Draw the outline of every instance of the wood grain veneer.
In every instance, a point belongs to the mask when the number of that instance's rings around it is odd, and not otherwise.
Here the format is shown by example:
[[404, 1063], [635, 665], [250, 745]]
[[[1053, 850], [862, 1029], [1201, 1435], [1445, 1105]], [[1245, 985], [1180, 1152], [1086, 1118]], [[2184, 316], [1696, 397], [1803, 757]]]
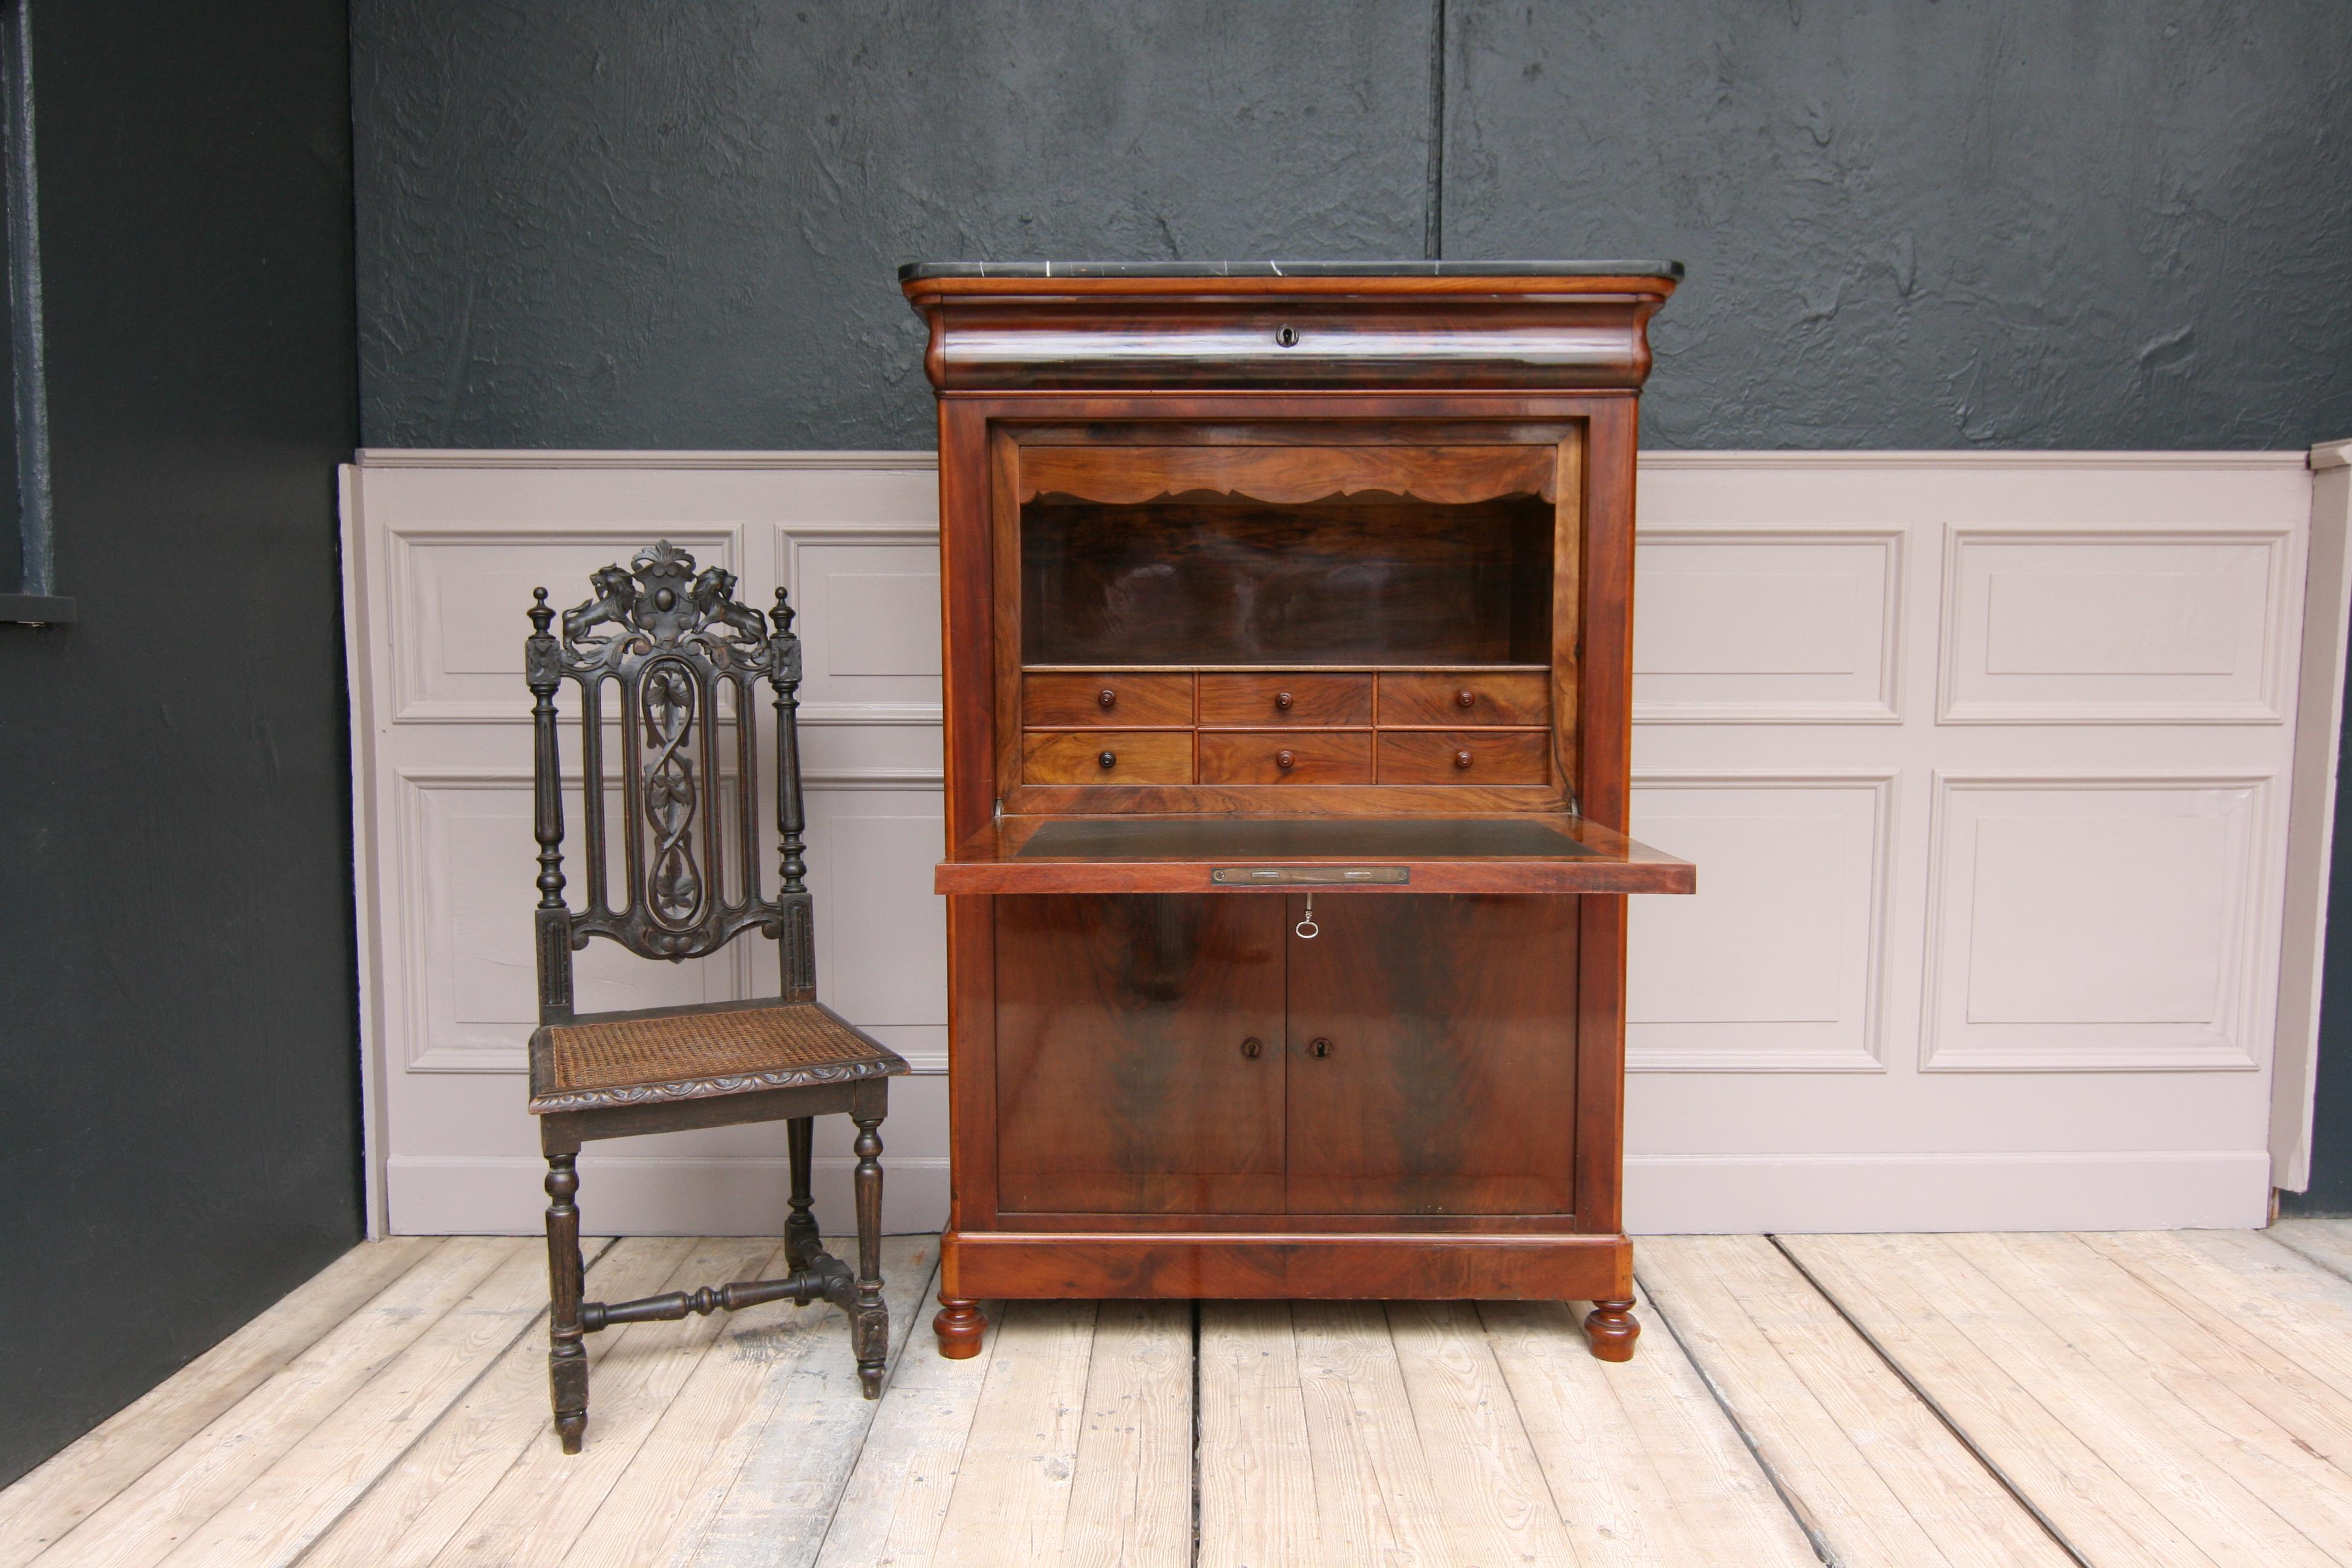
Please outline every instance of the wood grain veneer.
[[[936, 884], [949, 898], [952, 1214], [942, 1253], [941, 1353], [978, 1351], [982, 1297], [1481, 1297], [1590, 1300], [1594, 1353], [1618, 1359], [1633, 1348], [1631, 1247], [1621, 1234], [1625, 894], [1692, 890], [1690, 865], [1627, 840], [1634, 393], [1650, 367], [1644, 326], [1677, 274], [1625, 269], [1289, 276], [918, 271], [903, 286], [931, 331], [925, 368], [940, 393], [949, 845]], [[1268, 892], [1250, 868], [1323, 884]]]

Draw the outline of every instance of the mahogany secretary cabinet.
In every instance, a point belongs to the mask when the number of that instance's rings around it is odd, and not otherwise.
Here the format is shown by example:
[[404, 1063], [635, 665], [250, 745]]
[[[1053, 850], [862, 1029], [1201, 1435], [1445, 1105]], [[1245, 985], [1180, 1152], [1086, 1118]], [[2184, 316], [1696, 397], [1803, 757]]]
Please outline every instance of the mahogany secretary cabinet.
[[948, 844], [935, 883], [949, 903], [953, 1196], [936, 1331], [944, 1355], [977, 1352], [984, 1299], [1132, 1297], [1589, 1300], [1593, 1353], [1616, 1361], [1633, 1353], [1631, 1248], [1620, 1222], [1626, 895], [1692, 891], [1693, 867], [1626, 840], [1636, 395], [1650, 365], [1644, 324], [1681, 276], [1673, 263], [922, 264], [901, 268], [902, 289], [930, 327], [925, 366], [939, 397]]

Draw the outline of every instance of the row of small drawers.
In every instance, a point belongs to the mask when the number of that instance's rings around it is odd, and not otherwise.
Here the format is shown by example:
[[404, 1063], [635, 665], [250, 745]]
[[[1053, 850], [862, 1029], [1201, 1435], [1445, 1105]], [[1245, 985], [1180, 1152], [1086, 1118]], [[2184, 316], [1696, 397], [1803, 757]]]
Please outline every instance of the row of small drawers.
[[1129, 784], [1202, 783], [1212, 784], [1541, 784], [1549, 781], [1549, 730], [1094, 730], [1028, 731], [1024, 735], [1024, 778], [1033, 784]]
[[1139, 729], [1173, 726], [1288, 728], [1543, 726], [1549, 721], [1549, 676], [1536, 671], [1310, 672], [1233, 674], [1181, 672], [1140, 673], [1031, 672], [1024, 679], [1024, 725], [1031, 729], [1067, 727]]

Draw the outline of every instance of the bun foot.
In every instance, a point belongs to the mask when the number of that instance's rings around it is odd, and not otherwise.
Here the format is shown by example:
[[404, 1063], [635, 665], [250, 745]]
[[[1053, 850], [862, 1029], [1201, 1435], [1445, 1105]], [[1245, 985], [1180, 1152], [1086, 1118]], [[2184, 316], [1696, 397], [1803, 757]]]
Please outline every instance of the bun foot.
[[941, 1310], [935, 1316], [933, 1326], [940, 1355], [946, 1359], [969, 1359], [980, 1353], [986, 1322], [977, 1301], [957, 1299], [941, 1294]]
[[1623, 1363], [1633, 1359], [1635, 1342], [1641, 1331], [1638, 1321], [1632, 1315], [1633, 1300], [1594, 1300], [1592, 1310], [1582, 1322], [1591, 1353], [1604, 1362]]

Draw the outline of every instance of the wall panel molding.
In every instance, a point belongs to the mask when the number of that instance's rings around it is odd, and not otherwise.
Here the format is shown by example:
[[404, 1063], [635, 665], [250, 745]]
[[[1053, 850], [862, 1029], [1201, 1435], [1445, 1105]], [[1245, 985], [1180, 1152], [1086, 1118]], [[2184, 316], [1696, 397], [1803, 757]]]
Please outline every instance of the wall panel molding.
[[[527, 1071], [527, 1040], [537, 1026], [536, 973], [527, 922], [537, 898], [535, 845], [529, 839], [534, 786], [530, 773], [497, 768], [400, 770], [394, 774], [394, 900], [403, 916], [396, 939], [402, 957], [394, 1027], [403, 1039], [402, 1059], [410, 1072], [522, 1074]], [[755, 942], [740, 940], [722, 952], [678, 965], [637, 962], [610, 941], [595, 940], [574, 956], [579, 1010], [588, 1012], [736, 999], [756, 994]], [[578, 857], [581, 798], [574, 784], [565, 790], [568, 891], [576, 902], [583, 875]], [[483, 797], [499, 798], [509, 810], [486, 816], [495, 830], [452, 842], [482, 816], [453, 818], [452, 807], [480, 806]], [[516, 851], [518, 832], [529, 852]], [[722, 795], [733, 800], [731, 778]]]
[[[942, 724], [938, 691], [941, 670], [937, 622], [939, 603], [938, 529], [919, 522], [886, 524], [797, 521], [778, 525], [780, 575], [799, 613], [797, 626], [812, 649], [824, 649], [824, 665], [812, 658], [801, 697], [800, 721], [805, 725]], [[841, 590], [854, 584], [916, 586], [927, 582], [929, 591], [912, 595], [901, 592], [836, 605]], [[888, 639], [880, 648], [845, 648], [834, 617], [856, 624], [861, 636]], [[825, 569], [818, 561], [826, 554], [850, 557], [841, 566], [866, 565], [866, 572]], [[906, 556], [890, 573], [872, 570], [889, 553]], [[889, 668], [859, 668], [861, 653], [868, 664], [887, 664]]]
[[2101, 529], [1955, 523], [1946, 531], [1938, 721], [1950, 724], [2277, 724], [2285, 719], [2284, 691], [2295, 619], [2289, 601], [2291, 531], [2285, 528], [2154, 527]]
[[[1628, 1068], [1634, 1072], [1884, 1072], [1883, 1009], [1896, 775], [1892, 772], [1640, 770], [1633, 777], [1633, 831], [1653, 842], [1695, 837], [1709, 815], [1659, 813], [1661, 802], [1678, 792], [1723, 798], [1726, 808], [1716, 819], [1732, 826], [1714, 847], [1687, 842], [1677, 848], [1701, 863], [1700, 892], [1691, 897], [1634, 902], [1629, 966]], [[1791, 806], [1812, 795], [1853, 796], [1845, 812], [1801, 813]]]
[[[595, 526], [572, 525], [541, 531], [476, 527], [403, 528], [389, 533], [391, 613], [404, 633], [392, 646], [393, 723], [495, 723], [529, 727], [530, 700], [524, 688], [521, 653], [532, 586], [546, 586], [559, 612], [588, 598], [587, 574], [653, 542], [645, 524], [630, 522]], [[742, 574], [744, 541], [740, 528], [673, 524], [656, 534], [692, 552], [702, 565], [720, 564]], [[465, 560], [465, 571], [436, 571], [428, 564], [437, 553], [447, 567]]]
[[2252, 1070], [2268, 1057], [2264, 938], [2274, 943], [2279, 866], [2268, 856], [2272, 774], [1937, 773], [1934, 784], [1920, 1066], [1926, 1071], [2110, 1071]]
[[[1647, 526], [1641, 530], [1637, 560], [1643, 611], [1636, 624], [1634, 718], [1635, 723], [1899, 723], [1904, 538], [1900, 530], [1870, 526], [1780, 527], [1743, 522]], [[1715, 570], [1693, 570], [1675, 557], [1714, 558]]]

